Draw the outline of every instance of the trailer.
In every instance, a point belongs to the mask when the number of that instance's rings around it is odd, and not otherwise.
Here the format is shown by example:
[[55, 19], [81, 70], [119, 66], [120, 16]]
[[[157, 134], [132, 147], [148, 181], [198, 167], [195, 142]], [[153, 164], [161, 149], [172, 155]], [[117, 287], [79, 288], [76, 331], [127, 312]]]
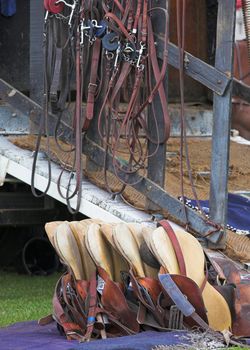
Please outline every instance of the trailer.
[[[216, 56], [211, 47], [207, 56], [206, 52], [206, 44], [201, 35], [196, 34], [200, 45], [196, 45], [191, 38], [191, 33], [186, 45], [191, 52], [185, 51], [185, 73], [188, 78], [185, 82], [186, 90], [186, 101], [192, 101], [186, 110], [187, 115], [188, 135], [199, 136], [212, 136], [211, 184], [210, 189], [211, 219], [225, 227], [226, 218], [228, 167], [230, 134], [231, 100], [232, 93], [249, 100], [247, 86], [232, 78], [233, 64], [233, 52], [235, 13], [234, 1], [230, 1], [226, 7], [220, 1], [218, 5], [217, 34]], [[37, 133], [39, 121], [42, 115], [41, 107], [33, 101], [41, 102], [42, 70], [39, 68], [43, 65], [42, 40], [42, 26], [43, 20], [42, 1], [31, 3], [25, 8], [18, 5], [16, 17], [9, 22], [5, 18], [3, 24], [2, 41], [7, 49], [1, 51], [3, 56], [1, 67], [2, 77], [8, 79], [5, 68], [8, 60], [11, 41], [6, 42], [8, 29], [14, 28], [24, 16], [28, 16], [30, 25], [25, 27], [22, 32], [29, 36], [29, 41], [23, 40], [18, 43], [19, 47], [13, 48], [22, 54], [25, 64], [22, 70], [15, 59], [11, 63], [14, 73], [9, 81], [23, 91], [28, 91], [31, 100], [19, 92], [16, 88], [1, 80], [0, 88], [1, 100], [1, 144], [1, 176], [3, 184], [6, 174], [15, 175], [23, 182], [30, 184], [32, 159], [29, 153], [8, 143], [6, 135], [14, 134], [16, 135]], [[149, 175], [135, 186], [139, 192], [144, 192], [148, 200], [148, 208], [153, 207], [164, 208], [181, 223], [185, 224], [184, 212], [182, 204], [163, 190], [165, 171], [165, 161], [166, 145], [161, 145], [155, 155], [149, 159], [147, 171]], [[80, 211], [85, 215], [92, 217], [99, 214], [113, 220], [150, 220], [151, 216], [145, 213], [141, 213], [129, 207], [118, 198], [112, 200], [108, 194], [95, 187], [85, 179], [82, 205]], [[208, 12], [207, 23], [216, 23], [215, 11], [207, 11], [214, 4], [201, 1], [196, 9], [196, 14], [203, 20], [199, 23], [195, 21], [192, 2], [188, 3], [187, 21], [190, 32], [195, 24], [194, 33], [205, 34], [207, 30], [205, 17]], [[83, 143], [83, 152], [88, 158], [88, 166], [93, 166], [93, 162], [101, 165], [104, 154], [103, 149], [98, 146], [98, 139], [94, 121], [88, 132], [87, 141]], [[191, 210], [187, 209], [188, 213], [188, 220], [190, 228], [204, 236], [212, 227]], [[38, 177], [35, 186], [40, 190], [44, 190], [47, 177], [45, 160], [40, 159], [37, 168]], [[174, 44], [169, 42], [168, 51], [168, 62], [170, 66], [178, 69], [180, 65], [178, 47]], [[170, 107], [170, 111], [172, 123], [172, 137], [180, 133], [180, 123], [177, 118], [178, 114], [178, 105], [173, 103]], [[170, 101], [175, 101], [178, 96], [176, 85], [177, 71], [171, 71], [169, 79], [170, 85]], [[56, 185], [53, 179], [48, 195], [63, 202], [63, 198], [56, 194]], [[214, 94], [213, 108], [204, 104], [208, 89]], [[223, 235], [223, 229], [211, 236], [212, 243], [218, 242]], [[158, 56], [162, 57], [163, 43], [160, 35], [157, 39]], [[68, 124], [61, 133], [65, 140], [69, 137], [70, 129]], [[170, 27], [170, 35], [175, 42], [176, 24]], [[209, 33], [211, 38], [209, 42], [210, 46], [215, 34], [214, 30], [215, 25], [211, 26]], [[50, 127], [52, 131], [56, 121], [53, 113], [50, 117]], [[58, 171], [57, 166], [53, 163], [53, 177]], [[172, 16], [176, 11], [173, 3], [170, 8]], [[215, 59], [214, 67], [205, 62]], [[107, 167], [112, 173], [112, 164]], [[164, 0], [160, 6], [166, 6]], [[25, 78], [18, 76], [25, 73]], [[159, 118], [159, 125], [164, 122]], [[157, 30], [162, 31], [161, 24]], [[148, 148], [153, 147], [149, 142]]]
[[[62, 0], [53, 4], [46, 0], [26, 3], [26, 7], [17, 7], [17, 21], [27, 17], [29, 24], [21, 32], [21, 37], [26, 34], [29, 40], [15, 41], [17, 51], [22, 52], [25, 64], [22, 71], [17, 60], [9, 60], [10, 42], [7, 33], [15, 23], [6, 19], [1, 41], [7, 45], [0, 66], [0, 173], [0, 227], [38, 225], [63, 219], [71, 222], [77, 215], [110, 223], [138, 223], [153, 229], [162, 224], [163, 217], [171, 220], [173, 227], [181, 227], [196, 236], [209, 257], [220, 259], [216, 250], [229, 250], [230, 231], [237, 235], [244, 255], [237, 268], [245, 273], [249, 267], [249, 250], [248, 228], [239, 230], [228, 223], [229, 191], [236, 195], [242, 194], [247, 208], [250, 191], [247, 158], [250, 153], [249, 143], [231, 132], [232, 96], [250, 103], [249, 85], [234, 77], [234, 53], [236, 2], [231, 0], [186, 1], [180, 16], [179, 1], [154, 0], [143, 4], [145, 11], [141, 16], [142, 4], [137, 6], [140, 17], [135, 17], [136, 27], [129, 32], [109, 8], [104, 4], [104, 22], [100, 22], [97, 14], [92, 10], [83, 15], [75, 14], [75, 7], [83, 11], [76, 0], [71, 4]], [[191, 307], [185, 316], [194, 318], [203, 330], [208, 329], [202, 318], [187, 302], [170, 273], [159, 274], [159, 281], [175, 302], [182, 301], [183, 309]], [[118, 2], [114, 2], [114, 9], [129, 18], [129, 12]], [[64, 256], [56, 242], [54, 246], [62, 261]], [[80, 336], [77, 332], [66, 332], [69, 339]], [[13, 66], [13, 75], [5, 73], [8, 64]], [[196, 170], [192, 170], [189, 155], [195, 159]], [[239, 313], [242, 327], [245, 315], [243, 308]], [[148, 300], [139, 288], [140, 302]], [[81, 62], [92, 57], [90, 68]], [[66, 298], [73, 284], [68, 280]], [[63, 288], [63, 279], [71, 278], [68, 274], [58, 283]], [[146, 312], [142, 307], [141, 317], [146, 319]], [[104, 63], [97, 65], [100, 57], [104, 57]], [[137, 42], [133, 39], [136, 33], [141, 40]], [[125, 326], [126, 334], [134, 334]], [[65, 221], [64, 233], [70, 224]], [[124, 43], [119, 40], [120, 35], [125, 37]], [[71, 22], [78, 19], [76, 28]], [[230, 147], [231, 138], [237, 141]], [[93, 331], [93, 323], [86, 329]], [[75, 278], [75, 284], [84, 278]], [[175, 300], [173, 290], [180, 298]], [[129, 80], [131, 71], [136, 75]], [[61, 103], [68, 107], [60, 109]], [[233, 328], [238, 333], [238, 324]], [[170, 139], [168, 132], [171, 121]], [[78, 346], [83, 349], [89, 344]], [[249, 307], [243, 295], [242, 300]], [[244, 161], [244, 171], [240, 168]], [[185, 42], [185, 29], [188, 34]], [[20, 186], [21, 194], [16, 191]], [[129, 154], [123, 151], [127, 147]], [[100, 324], [106, 324], [102, 318]], [[244, 278], [249, 279], [249, 272]], [[127, 118], [130, 129], [125, 122]]]

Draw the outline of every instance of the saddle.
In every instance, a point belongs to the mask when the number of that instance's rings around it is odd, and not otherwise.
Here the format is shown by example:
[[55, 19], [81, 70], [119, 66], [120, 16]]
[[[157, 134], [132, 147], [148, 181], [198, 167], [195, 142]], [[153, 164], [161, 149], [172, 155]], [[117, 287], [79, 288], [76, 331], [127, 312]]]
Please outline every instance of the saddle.
[[[205, 255], [201, 246], [195, 237], [175, 225], [174, 230], [167, 220], [160, 221], [158, 229], [131, 223], [109, 224], [89, 219], [78, 222], [54, 222], [46, 224], [45, 228], [49, 238], [62, 262], [67, 266], [67, 272], [58, 280], [53, 299], [53, 319], [57, 322], [59, 329], [70, 339], [87, 340], [133, 334], [146, 330], [166, 331], [172, 329], [190, 329], [197, 328], [214, 332], [229, 330], [238, 336], [249, 336], [249, 325], [246, 317], [249, 306], [249, 285], [246, 272], [240, 271], [226, 256], [222, 259], [220, 255], [214, 256], [207, 250]], [[223, 280], [224, 285], [215, 283]], [[212, 279], [214, 271], [217, 277]]]

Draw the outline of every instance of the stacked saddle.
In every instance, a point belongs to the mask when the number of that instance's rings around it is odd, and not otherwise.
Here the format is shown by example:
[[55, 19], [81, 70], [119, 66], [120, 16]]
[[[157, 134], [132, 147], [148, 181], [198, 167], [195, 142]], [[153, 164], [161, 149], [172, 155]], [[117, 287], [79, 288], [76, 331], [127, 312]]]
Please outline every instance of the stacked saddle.
[[[224, 260], [220, 265], [220, 259], [215, 259], [208, 253], [211, 262], [207, 262], [201, 245], [195, 237], [175, 225], [174, 229], [167, 220], [160, 221], [158, 228], [153, 228], [134, 223], [107, 224], [97, 220], [89, 219], [77, 222], [53, 222], [46, 224], [45, 229], [50, 240], [61, 260], [67, 267], [67, 272], [58, 280], [53, 299], [53, 317], [61, 331], [70, 339], [89, 340], [93, 338], [103, 338], [133, 334], [150, 329], [162, 331], [197, 327], [203, 330], [223, 331], [236, 329], [235, 335], [248, 336], [250, 321], [246, 320], [241, 328], [240, 324], [244, 311], [235, 296], [238, 290], [243, 290], [239, 270], [230, 267], [230, 263], [226, 264], [227, 273], [223, 273]], [[225, 285], [226, 276], [229, 270], [233, 272], [236, 284], [232, 285], [233, 280], [231, 272], [230, 284]], [[223, 275], [224, 286], [214, 286], [209, 282], [221, 280]], [[221, 278], [214, 278], [215, 273]]]

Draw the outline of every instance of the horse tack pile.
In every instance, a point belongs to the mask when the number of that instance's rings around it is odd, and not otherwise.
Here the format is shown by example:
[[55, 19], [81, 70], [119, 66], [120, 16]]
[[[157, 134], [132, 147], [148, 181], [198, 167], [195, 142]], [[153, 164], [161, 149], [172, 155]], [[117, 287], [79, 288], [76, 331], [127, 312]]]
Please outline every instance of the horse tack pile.
[[[50, 240], [61, 260], [67, 267], [67, 271], [57, 283], [53, 300], [53, 317], [68, 339], [88, 340], [133, 334], [149, 329], [163, 331], [174, 329], [190, 329], [194, 327], [211, 332], [217, 339], [222, 340], [221, 334], [216, 331], [233, 331], [234, 335], [249, 336], [249, 321], [245, 318], [249, 301], [249, 285], [244, 285], [242, 281], [247, 276], [246, 272], [221, 255], [217, 256], [207, 250], [205, 256], [202, 247], [194, 237], [179, 227], [174, 228], [165, 220], [161, 221], [158, 228], [147, 227], [140, 224], [131, 223], [109, 224], [96, 220], [87, 219], [79, 222], [53, 222], [46, 224], [45, 229]], [[207, 273], [203, 270], [207, 259]], [[237, 296], [240, 290], [241, 299]]]

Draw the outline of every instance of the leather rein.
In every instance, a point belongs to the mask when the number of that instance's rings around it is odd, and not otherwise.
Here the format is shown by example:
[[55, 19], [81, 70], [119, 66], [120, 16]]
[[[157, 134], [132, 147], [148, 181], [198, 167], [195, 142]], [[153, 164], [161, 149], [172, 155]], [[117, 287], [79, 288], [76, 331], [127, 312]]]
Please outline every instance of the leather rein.
[[[76, 212], [80, 209], [82, 174], [82, 144], [91, 127], [96, 125], [94, 133], [99, 135], [99, 142], [112, 157], [114, 170], [121, 183], [121, 190], [116, 193], [122, 192], [127, 184], [131, 184], [129, 176], [140, 171], [146, 172], [148, 158], [153, 156], [157, 151], [158, 147], [168, 139], [170, 131], [170, 121], [164, 84], [168, 60], [167, 50], [168, 36], [168, 11], [160, 7], [152, 7], [151, 1], [144, 0], [102, 1], [74, 0], [67, 2], [63, 0], [44, 0], [45, 13], [44, 32], [44, 57], [45, 61], [43, 114], [35, 152], [32, 174], [32, 191], [35, 196], [42, 196], [48, 192], [51, 180], [50, 147], [50, 137], [54, 136], [59, 149], [75, 159], [68, 180], [67, 190], [62, 190], [62, 183], [65, 179], [67, 168], [64, 166], [58, 180], [58, 191], [66, 201], [71, 214]], [[42, 195], [35, 190], [35, 170], [42, 136], [46, 136], [49, 173], [48, 184]], [[166, 20], [165, 30], [163, 38], [164, 45], [162, 62], [158, 61], [152, 22], [152, 18], [163, 14]], [[64, 149], [59, 142], [60, 133], [65, 123], [71, 126], [70, 149]], [[159, 130], [155, 105], [155, 96], [159, 96], [164, 122], [164, 131]], [[49, 116], [51, 112], [57, 116], [57, 122], [55, 130], [49, 128]], [[153, 119], [157, 137], [153, 138], [148, 127], [149, 118]], [[156, 149], [148, 155], [147, 142], [153, 143]], [[71, 201], [76, 196], [76, 210], [72, 210]], [[126, 161], [117, 161], [121, 155], [125, 155]], [[104, 173], [107, 180], [106, 162], [104, 158]], [[121, 180], [121, 173], [126, 174], [126, 181]], [[153, 113], [147, 114], [150, 106]], [[72, 186], [75, 177], [75, 184], [72, 190]], [[72, 109], [72, 99], [75, 101]], [[95, 115], [96, 122], [92, 123]], [[111, 191], [106, 180], [107, 188]]]

